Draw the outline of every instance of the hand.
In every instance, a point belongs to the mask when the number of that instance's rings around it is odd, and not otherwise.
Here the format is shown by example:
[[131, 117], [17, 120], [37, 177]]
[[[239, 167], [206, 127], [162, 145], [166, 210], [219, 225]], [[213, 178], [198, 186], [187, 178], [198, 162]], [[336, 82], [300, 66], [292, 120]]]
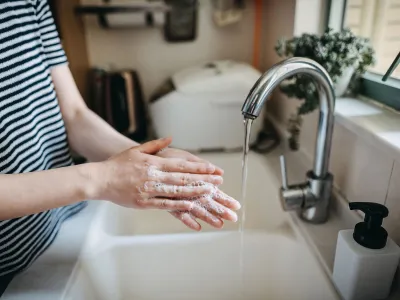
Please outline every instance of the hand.
[[196, 219], [200, 219], [217, 228], [221, 228], [224, 224], [222, 219], [236, 222], [238, 218], [236, 213], [232, 210], [236, 210], [240, 209], [240, 203], [231, 197], [222, 192], [218, 188], [214, 187], [214, 192], [208, 195], [204, 195], [195, 200], [196, 206], [193, 207], [191, 211], [172, 211], [171, 214], [178, 219], [188, 227], [199, 232], [201, 230], [201, 226]]
[[[133, 207], [143, 209], [158, 209], [188, 211], [196, 211], [195, 203], [189, 199], [213, 193], [214, 185], [222, 184], [222, 177], [218, 175], [212, 175], [215, 171], [215, 167], [209, 163], [201, 162], [192, 162], [180, 159], [164, 158], [151, 155], [166, 147], [170, 144], [171, 139], [160, 139], [162, 140], [151, 141], [140, 146], [129, 149], [115, 156], [104, 162], [97, 163], [100, 167], [98, 171], [101, 177], [98, 198], [104, 199], [108, 199], [117, 204], [127, 207]], [[202, 184], [194, 185], [193, 182], [206, 182], [210, 184]]]
[[[237, 221], [237, 214], [231, 210], [240, 210], [240, 203], [227, 195], [214, 186], [214, 190], [213, 194], [205, 195], [196, 201], [197, 205], [190, 211], [185, 211], [179, 210], [170, 212], [173, 216], [180, 220], [188, 227], [199, 232], [201, 230], [201, 226], [196, 219], [200, 219], [217, 228], [221, 228], [224, 223], [222, 219], [224, 219], [235, 222]], [[199, 162], [208, 163], [208, 162], [186, 151], [172, 148], [164, 148], [155, 155], [166, 158], [183, 159], [192, 162]], [[215, 165], [215, 172], [212, 174], [223, 175], [224, 171]]]
[[[183, 159], [187, 161], [191, 162], [210, 163], [186, 151], [178, 149], [172, 148], [165, 148], [161, 150], [155, 154], [160, 157], [167, 158]], [[224, 171], [220, 168], [216, 166], [215, 165], [215, 170], [214, 174], [217, 175], [223, 175]]]

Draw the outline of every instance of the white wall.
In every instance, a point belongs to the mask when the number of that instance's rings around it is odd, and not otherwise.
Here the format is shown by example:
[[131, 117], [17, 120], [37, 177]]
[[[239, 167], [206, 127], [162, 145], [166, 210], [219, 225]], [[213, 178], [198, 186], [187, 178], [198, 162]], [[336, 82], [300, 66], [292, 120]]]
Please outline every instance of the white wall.
[[324, 30], [326, 17], [326, 6], [328, 1], [324, 0], [297, 0], [296, 3], [295, 24], [294, 29], [294, 35], [300, 35], [304, 33], [320, 33]]
[[283, 37], [289, 38], [293, 36], [294, 30], [294, 25], [296, 6], [296, 0], [265, 0], [263, 3], [263, 25], [262, 34], [263, 38], [262, 45], [263, 48], [261, 52], [262, 56], [263, 68], [267, 69], [277, 62], [281, 60], [275, 52], [274, 48], [278, 40]]
[[[141, 28], [133, 29], [103, 30], [98, 25], [95, 17], [85, 17], [87, 43], [90, 65], [103, 67], [112, 65], [117, 68], [132, 68], [138, 70], [141, 77], [145, 93], [147, 97], [167, 78], [176, 71], [195, 64], [217, 59], [232, 59], [251, 63], [252, 59], [254, 9], [253, 1], [248, 1], [243, 20], [239, 23], [226, 28], [220, 28], [214, 25], [211, 18], [211, 0], [201, 0], [199, 9], [198, 36], [194, 42], [170, 44], [163, 40], [162, 29], [145, 29]], [[101, 0], [81, 0], [86, 4], [101, 3]]]
[[[277, 39], [282, 37], [289, 38], [293, 36], [298, 36], [304, 33], [321, 33], [325, 30], [327, 0], [287, 0], [283, 1], [275, 0], [266, 0], [267, 9], [274, 17], [263, 28], [268, 36], [266, 37], [268, 45], [273, 42], [276, 43]], [[285, 124], [289, 118], [291, 114], [295, 113], [300, 103], [297, 99], [289, 99], [284, 95], [277, 91], [269, 105], [269, 109], [276, 119]], [[303, 128], [302, 143], [306, 146], [308, 151], [313, 154], [314, 150], [315, 132], [316, 128], [317, 114], [315, 113], [306, 117], [304, 121]], [[274, 51], [269, 51], [265, 60], [267, 67], [283, 59], [277, 56]]]

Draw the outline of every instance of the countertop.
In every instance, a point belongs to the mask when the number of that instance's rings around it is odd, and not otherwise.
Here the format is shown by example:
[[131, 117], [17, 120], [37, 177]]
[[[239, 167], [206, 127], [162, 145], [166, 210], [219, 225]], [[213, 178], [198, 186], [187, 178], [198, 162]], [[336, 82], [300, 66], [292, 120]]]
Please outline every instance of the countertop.
[[[86, 236], [90, 228], [91, 222], [99, 205], [98, 201], [89, 201], [89, 205], [80, 213], [64, 223], [55, 242], [28, 270], [18, 276], [13, 280], [4, 294], [2, 299], [11, 300], [52, 300], [61, 298], [85, 241]], [[290, 213], [292, 223], [305, 239], [314, 254], [319, 260], [327, 275], [331, 277], [338, 230], [351, 228], [362, 218], [353, 212], [348, 211], [346, 207], [347, 203], [338, 193], [334, 193], [332, 209], [329, 221], [322, 225], [308, 224], [300, 220], [295, 213]], [[289, 165], [288, 171], [291, 179], [296, 181], [304, 178], [305, 165], [312, 165], [305, 159], [301, 159], [289, 151], [287, 158]], [[273, 166], [276, 177], [280, 179], [279, 162], [279, 155], [283, 152], [287, 152], [282, 145], [266, 156], [266, 161]], [[388, 300], [400, 299], [400, 277], [399, 275], [394, 291]]]
[[78, 214], [65, 221], [60, 230], [57, 237], [52, 245], [48, 248], [46, 252], [41, 256], [24, 272], [15, 277], [6, 290], [1, 299], [10, 300], [49, 300], [60, 299], [63, 293], [84, 244], [86, 236], [89, 230], [91, 222], [99, 205], [98, 201], [88, 201], [88, 206]]
[[365, 97], [360, 97], [360, 99], [352, 98], [337, 98], [335, 106], [335, 120], [351, 131], [381, 148], [390, 155], [400, 161], [400, 123], [399, 112], [393, 110]]
[[[305, 239], [311, 250], [319, 261], [326, 273], [332, 281], [332, 277], [338, 231], [346, 229], [353, 229], [356, 224], [362, 221], [361, 215], [354, 211], [348, 210], [348, 201], [342, 197], [339, 191], [334, 186], [331, 201], [329, 220], [323, 224], [312, 224], [302, 221], [295, 212], [289, 212], [294, 229], [299, 231], [301, 236]], [[309, 157], [300, 151], [294, 152], [288, 150], [287, 143], [282, 143], [280, 147], [267, 156], [266, 160], [274, 166], [274, 173], [280, 181], [280, 176], [279, 155], [285, 153], [288, 165], [288, 177], [295, 182], [303, 182], [305, 173], [311, 168], [312, 162]], [[385, 300], [396, 300], [400, 299], [400, 273], [399, 269], [393, 283], [391, 295]], [[282, 137], [284, 134], [280, 127], [277, 127]]]

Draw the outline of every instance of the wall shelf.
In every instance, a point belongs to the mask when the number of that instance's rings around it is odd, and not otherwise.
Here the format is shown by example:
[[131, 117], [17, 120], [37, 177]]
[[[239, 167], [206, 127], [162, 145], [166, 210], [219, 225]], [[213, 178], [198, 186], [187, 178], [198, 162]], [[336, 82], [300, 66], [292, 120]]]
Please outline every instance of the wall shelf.
[[[147, 0], [147, 2], [144, 0], [140, 3], [118, 4], [111, 3], [111, 0], [102, 0], [102, 4], [92, 5], [75, 5], [75, 13], [79, 15], [92, 15], [97, 16], [98, 23], [103, 28], [107, 29], [112, 28], [112, 22], [108, 22], [112, 15], [124, 14], [142, 14], [142, 16], [134, 16], [130, 19], [129, 17], [122, 18], [127, 24], [132, 25], [129, 22], [133, 21], [133, 26], [139, 23], [146, 27], [163, 26], [165, 40], [169, 42], [181, 42], [192, 41], [196, 38], [197, 30], [197, 20], [198, 0]], [[119, 28], [115, 26], [113, 28]]]
[[126, 14], [139, 13], [144, 14], [147, 26], [153, 26], [154, 22], [153, 14], [157, 13], [160, 14], [160, 13], [164, 14], [170, 12], [170, 7], [162, 3], [153, 4], [149, 3], [122, 5], [111, 4], [105, 1], [105, 4], [95, 5], [79, 5], [75, 6], [75, 13], [79, 15], [93, 15], [97, 16], [98, 21], [99, 25], [103, 28], [110, 28], [109, 24], [107, 20], [107, 15], [116, 14]]
[[145, 5], [141, 4], [135, 5], [122, 5], [105, 4], [101, 5], [79, 5], [75, 6], [75, 12], [78, 14], [89, 14], [100, 15], [118, 13], [142, 13], [163, 12], [168, 12], [170, 9], [170, 7], [166, 5]]

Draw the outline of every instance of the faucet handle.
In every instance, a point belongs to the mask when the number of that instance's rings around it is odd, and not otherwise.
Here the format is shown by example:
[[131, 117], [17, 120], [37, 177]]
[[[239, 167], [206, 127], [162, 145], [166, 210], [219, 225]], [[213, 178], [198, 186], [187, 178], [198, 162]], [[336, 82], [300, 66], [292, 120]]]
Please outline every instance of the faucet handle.
[[280, 159], [281, 174], [282, 178], [282, 188], [283, 190], [287, 190], [288, 188], [287, 171], [285, 156], [281, 154]]
[[282, 207], [285, 211], [295, 210], [302, 208], [304, 199], [304, 193], [302, 187], [298, 186], [291, 186], [289, 189], [287, 177], [287, 172], [286, 161], [284, 155], [280, 155], [280, 161], [282, 180], [282, 187], [280, 191], [280, 199]]

